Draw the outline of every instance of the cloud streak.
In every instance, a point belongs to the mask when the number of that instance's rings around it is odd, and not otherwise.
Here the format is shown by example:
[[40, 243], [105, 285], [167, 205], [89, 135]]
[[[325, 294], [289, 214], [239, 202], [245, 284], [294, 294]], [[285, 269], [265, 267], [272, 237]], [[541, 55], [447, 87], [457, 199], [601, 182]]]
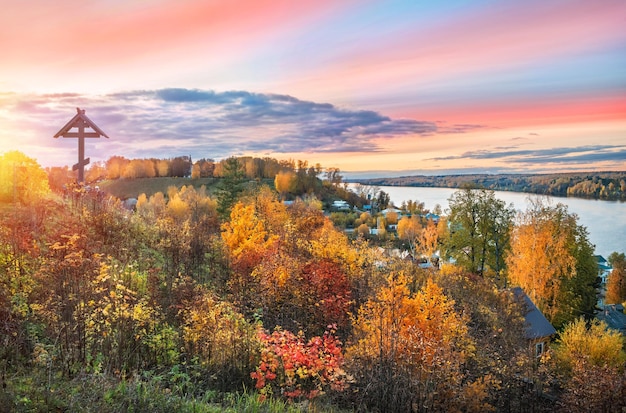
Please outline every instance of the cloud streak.
[[217, 92], [206, 90], [176, 88], [139, 91], [93, 96], [79, 94], [21, 95], [7, 95], [2, 103], [6, 112], [4, 120], [27, 125], [32, 134], [26, 138], [49, 148], [57, 144], [48, 138], [73, 115], [73, 108], [79, 106], [87, 109], [90, 118], [111, 136], [111, 142], [96, 142], [105, 155], [119, 154], [131, 157], [164, 157], [190, 154], [195, 157], [208, 157], [221, 158], [233, 154], [256, 153], [312, 153], [385, 152], [383, 141], [408, 136], [427, 136], [438, 132], [434, 122], [390, 118], [374, 111], [345, 109], [329, 104], [301, 100], [287, 95], [252, 93], [244, 91]]
[[459, 155], [432, 158], [428, 159], [434, 161], [487, 160], [506, 160], [507, 162], [529, 164], [563, 164], [561, 163], [574, 164], [579, 163], [584, 164], [596, 162], [619, 162], [626, 159], [626, 145], [588, 145], [576, 147], [561, 147], [542, 149], [525, 150], [505, 148], [497, 148], [494, 150], [483, 150], [469, 151]]

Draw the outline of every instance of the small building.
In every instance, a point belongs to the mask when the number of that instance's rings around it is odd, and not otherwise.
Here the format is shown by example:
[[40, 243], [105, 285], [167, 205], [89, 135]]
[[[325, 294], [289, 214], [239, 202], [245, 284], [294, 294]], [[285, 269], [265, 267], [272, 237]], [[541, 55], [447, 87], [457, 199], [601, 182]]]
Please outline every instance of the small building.
[[387, 208], [381, 211], [381, 214], [386, 218], [389, 213], [395, 213], [398, 219], [399, 220], [402, 216], [402, 211], [399, 209], [391, 207], [392, 208]]
[[331, 206], [331, 210], [340, 211], [348, 211], [350, 210], [350, 206], [347, 201], [343, 200], [334, 200]]
[[534, 348], [534, 353], [536, 357], [540, 357], [547, 348], [552, 336], [556, 334], [556, 330], [523, 290], [521, 287], [516, 287], [511, 290], [517, 299], [523, 300], [527, 311], [524, 315], [526, 322], [525, 338], [529, 341], [529, 345]]
[[437, 225], [440, 219], [440, 216], [436, 214], [430, 212], [426, 214], [421, 216], [424, 220], [429, 221], [433, 221]]
[[612, 270], [612, 268], [607, 261], [602, 255], [596, 255], [594, 256], [597, 262], [598, 268], [598, 277], [600, 277], [603, 285], [606, 285], [607, 279]]

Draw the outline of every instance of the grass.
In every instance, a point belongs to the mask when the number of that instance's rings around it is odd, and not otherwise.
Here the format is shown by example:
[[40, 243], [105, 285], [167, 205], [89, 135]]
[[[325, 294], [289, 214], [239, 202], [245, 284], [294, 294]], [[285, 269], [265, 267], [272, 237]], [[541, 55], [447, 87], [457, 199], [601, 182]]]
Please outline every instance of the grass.
[[281, 399], [269, 397], [264, 400], [258, 393], [247, 391], [232, 393], [221, 393], [211, 390], [203, 392], [196, 388], [195, 395], [167, 387], [155, 377], [137, 377], [121, 381], [105, 375], [81, 375], [71, 380], [65, 379], [54, 373], [51, 383], [44, 371], [32, 371], [25, 375], [20, 374], [9, 377], [7, 389], [0, 388], [0, 412], [32, 412], [71, 411], [107, 413], [120, 412], [144, 412], [167, 413], [187, 412], [192, 413], [216, 413], [220, 412], [237, 413], [299, 413], [310, 412], [321, 413], [344, 412], [325, 402], [310, 402], [292, 403]]

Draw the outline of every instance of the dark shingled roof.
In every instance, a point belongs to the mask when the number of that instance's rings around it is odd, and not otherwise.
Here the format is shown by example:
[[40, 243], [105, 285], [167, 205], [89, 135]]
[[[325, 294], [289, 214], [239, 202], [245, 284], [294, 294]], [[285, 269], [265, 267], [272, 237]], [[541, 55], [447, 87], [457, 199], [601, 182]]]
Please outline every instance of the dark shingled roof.
[[536, 339], [550, 336], [556, 333], [556, 331], [549, 321], [545, 317], [542, 312], [538, 309], [532, 301], [520, 287], [516, 287], [512, 289], [512, 291], [516, 297], [524, 300], [527, 308], [527, 313], [525, 314], [525, 318], [527, 327], [525, 333], [526, 339]]

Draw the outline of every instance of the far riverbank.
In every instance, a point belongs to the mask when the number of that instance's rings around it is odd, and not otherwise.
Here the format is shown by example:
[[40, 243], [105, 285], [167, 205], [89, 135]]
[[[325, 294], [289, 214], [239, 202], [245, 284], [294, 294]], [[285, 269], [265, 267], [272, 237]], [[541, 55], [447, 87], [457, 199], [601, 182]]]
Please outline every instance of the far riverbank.
[[358, 179], [346, 179], [346, 182], [377, 186], [396, 186], [434, 188], [448, 188], [457, 189], [470, 185], [498, 191], [507, 191], [559, 197], [575, 197], [579, 198], [626, 202], [626, 171], [613, 171], [611, 172], [590, 172], [568, 173], [538, 174], [480, 174], [425, 176], [421, 175], [384, 178]]

